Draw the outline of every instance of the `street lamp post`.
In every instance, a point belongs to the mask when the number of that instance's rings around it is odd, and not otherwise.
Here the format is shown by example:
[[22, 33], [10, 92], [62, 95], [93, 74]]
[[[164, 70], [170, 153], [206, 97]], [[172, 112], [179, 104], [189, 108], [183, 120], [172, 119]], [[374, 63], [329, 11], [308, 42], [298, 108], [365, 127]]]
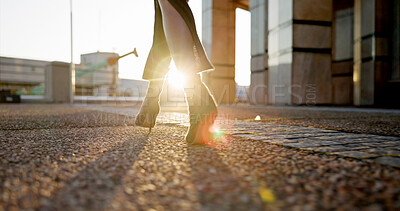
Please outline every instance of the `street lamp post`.
[[69, 90], [70, 103], [73, 103], [74, 94], [75, 84], [75, 66], [73, 62], [73, 19], [72, 4], [72, 0], [70, 0], [70, 38], [71, 52], [70, 70], [70, 77], [71, 82]]

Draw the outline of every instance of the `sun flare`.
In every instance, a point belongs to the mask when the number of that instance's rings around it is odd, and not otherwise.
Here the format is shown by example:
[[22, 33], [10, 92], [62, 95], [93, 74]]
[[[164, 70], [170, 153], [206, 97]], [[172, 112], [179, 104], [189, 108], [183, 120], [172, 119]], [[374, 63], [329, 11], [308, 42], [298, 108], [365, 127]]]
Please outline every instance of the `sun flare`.
[[168, 84], [176, 88], [183, 88], [184, 86], [185, 80], [186, 80], [184, 76], [178, 71], [174, 63], [175, 62], [171, 62], [170, 69], [168, 73]]

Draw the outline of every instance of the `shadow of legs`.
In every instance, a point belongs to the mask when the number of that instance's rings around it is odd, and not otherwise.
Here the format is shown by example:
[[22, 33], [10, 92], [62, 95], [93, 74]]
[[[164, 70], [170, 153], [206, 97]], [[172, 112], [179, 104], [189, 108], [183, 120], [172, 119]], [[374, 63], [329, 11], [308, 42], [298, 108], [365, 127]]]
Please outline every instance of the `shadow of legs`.
[[215, 149], [207, 146], [188, 146], [188, 156], [190, 167], [191, 165], [193, 182], [199, 193], [199, 199], [203, 210], [263, 210], [263, 204], [258, 194], [244, 178], [233, 174], [229, 168], [221, 159]]
[[111, 202], [115, 193], [122, 185], [123, 178], [138, 158], [140, 154], [147, 142], [148, 137], [143, 137], [134, 140], [122, 142], [122, 143], [115, 146], [90, 163], [74, 177], [67, 181], [63, 189], [60, 190], [51, 198], [49, 207], [42, 207], [41, 210], [74, 210], [79, 208], [86, 210], [104, 210]]

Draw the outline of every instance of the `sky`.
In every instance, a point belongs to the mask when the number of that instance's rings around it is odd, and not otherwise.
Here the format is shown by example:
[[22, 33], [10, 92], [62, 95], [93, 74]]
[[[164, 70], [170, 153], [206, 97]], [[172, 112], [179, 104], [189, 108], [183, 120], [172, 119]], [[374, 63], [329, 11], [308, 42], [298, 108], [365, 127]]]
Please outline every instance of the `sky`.
[[[73, 4], [73, 63], [80, 63], [80, 55], [97, 51], [110, 52], [115, 52], [122, 55], [131, 51], [136, 47], [140, 57], [129, 56], [119, 60], [119, 78], [141, 79], [146, 59], [152, 44], [154, 17], [154, 6], [152, 0], [72, 0]], [[70, 0], [0, 0], [0, 56], [42, 60], [70, 62]], [[236, 56], [236, 82], [240, 85], [250, 85], [250, 14], [246, 11], [237, 9]], [[189, 4], [194, 14], [198, 33], [201, 39], [201, 13], [202, 9], [201, 0], [190, 0]]]

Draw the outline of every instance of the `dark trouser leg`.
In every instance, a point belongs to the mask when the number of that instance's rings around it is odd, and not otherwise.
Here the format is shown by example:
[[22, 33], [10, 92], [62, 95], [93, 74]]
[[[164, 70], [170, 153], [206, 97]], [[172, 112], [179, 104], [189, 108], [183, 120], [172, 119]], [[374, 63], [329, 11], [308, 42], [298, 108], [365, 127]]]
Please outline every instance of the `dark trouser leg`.
[[208, 144], [212, 139], [210, 129], [214, 122], [217, 115], [217, 106], [214, 99], [211, 94], [207, 87], [203, 84], [199, 75], [196, 75], [189, 78], [184, 88], [187, 102], [189, 107], [190, 127], [187, 133], [186, 138], [186, 142], [193, 144]]
[[162, 91], [163, 86], [165, 77], [169, 69], [171, 57], [164, 31], [162, 15], [160, 7], [158, 0], [154, 0], [155, 10], [155, 18], [154, 31], [153, 44], [148, 57], [147, 60], [143, 75], [143, 79], [150, 81], [146, 96], [139, 113], [136, 118], [135, 124], [139, 126], [150, 128], [154, 127], [156, 119], [160, 109], [159, 106], [159, 98]]
[[146, 96], [142, 104], [140, 111], [136, 117], [135, 121], [135, 125], [149, 128], [153, 128], [155, 124], [157, 115], [158, 115], [160, 109], [159, 102], [159, 97], [162, 91], [164, 80], [160, 80], [156, 81], [150, 81], [148, 90], [147, 91]]
[[165, 77], [168, 71], [169, 66], [171, 61], [171, 56], [169, 48], [167, 42], [164, 30], [163, 23], [163, 18], [160, 6], [158, 0], [154, 0], [155, 12], [155, 18], [154, 29], [153, 42], [152, 47], [149, 53], [146, 64], [144, 69], [143, 78], [145, 80], [153, 81], [154, 80], [164, 80]]
[[200, 68], [194, 49], [194, 43], [192, 35], [186, 23], [174, 7], [170, 4], [168, 0], [159, 0], [162, 12], [165, 35], [170, 51], [178, 70], [186, 76], [186, 84], [184, 88], [189, 107], [190, 119], [190, 126], [186, 138], [186, 142], [194, 144], [207, 144], [210, 140], [210, 127], [212, 126], [217, 115], [217, 109], [216, 104], [207, 87], [203, 84], [199, 75], [195, 74]]

